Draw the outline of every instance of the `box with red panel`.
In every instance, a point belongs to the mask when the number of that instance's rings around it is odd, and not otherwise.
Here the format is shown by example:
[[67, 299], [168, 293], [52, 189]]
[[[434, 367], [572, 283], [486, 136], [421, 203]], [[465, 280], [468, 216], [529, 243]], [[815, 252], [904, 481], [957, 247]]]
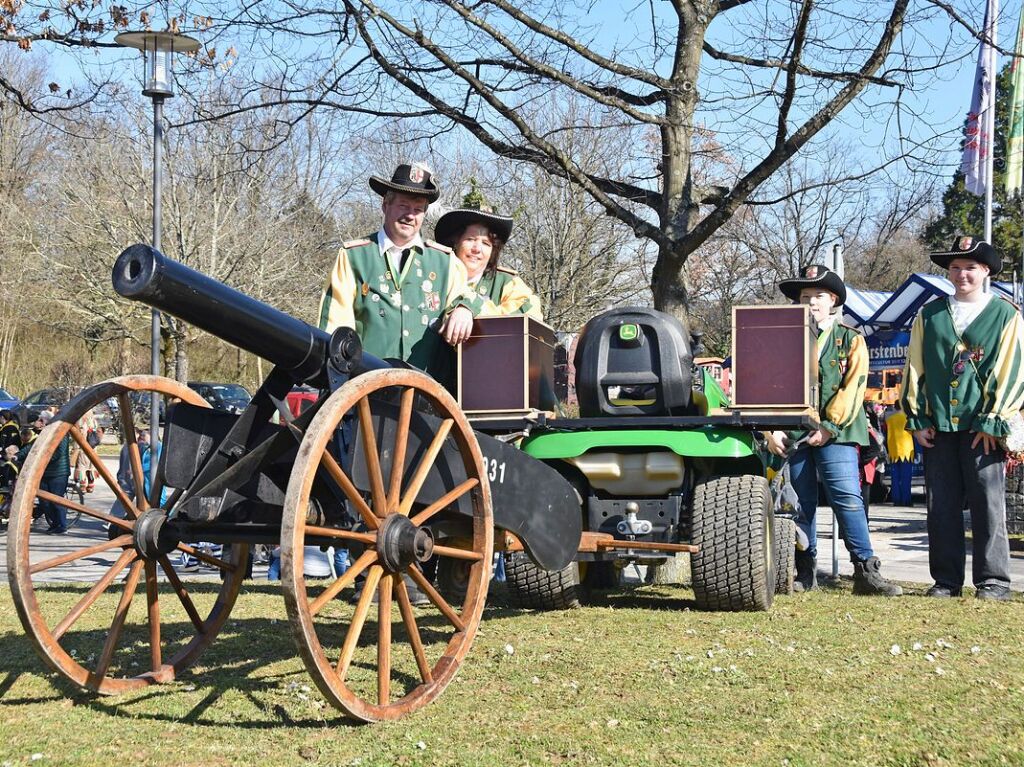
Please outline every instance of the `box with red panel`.
[[786, 305], [782, 306], [738, 306], [733, 308], [732, 375], [731, 408], [746, 410], [770, 410], [784, 412], [816, 411], [818, 396], [818, 360], [815, 335], [807, 305]]
[[556, 344], [555, 332], [550, 327], [526, 315], [476, 318], [470, 339], [457, 348], [457, 400], [466, 413], [508, 413], [534, 410], [553, 411], [555, 406], [553, 374], [554, 370], [553, 350]]

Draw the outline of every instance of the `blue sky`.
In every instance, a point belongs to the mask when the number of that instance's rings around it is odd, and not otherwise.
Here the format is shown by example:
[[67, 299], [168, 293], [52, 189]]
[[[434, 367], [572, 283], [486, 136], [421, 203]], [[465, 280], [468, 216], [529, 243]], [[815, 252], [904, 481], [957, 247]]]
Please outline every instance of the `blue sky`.
[[[933, 12], [933, 19], [905, 34], [903, 44], [912, 50], [924, 50], [938, 41], [950, 39], [956, 52], [952, 62], [933, 76], [925, 78], [920, 91], [907, 95], [906, 100], [915, 117], [903, 114], [897, 127], [895, 113], [876, 109], [866, 116], [862, 107], [846, 110], [839, 123], [820, 138], [838, 137], [861, 149], [866, 156], [891, 150], [897, 131], [921, 141], [937, 136], [942, 136], [930, 151], [930, 158], [949, 175], [958, 162], [957, 150], [960, 128], [969, 104], [977, 54], [977, 46], [960, 27], [934, 11], [925, 0], [912, 2], [912, 13]], [[635, 35], [648, 35], [650, 16], [644, 17], [643, 12], [665, 13], [668, 5], [654, 0], [653, 5], [637, 4], [624, 16], [624, 3], [600, 0], [589, 17], [600, 30], [598, 38], [601, 42], [628, 41]], [[81, 78], [81, 62], [92, 73], [110, 71], [136, 88], [141, 66], [136, 59], [105, 48], [83, 53], [77, 63], [57, 51], [51, 55], [61, 86]], [[1013, 46], [1020, 5], [1015, 1], [1001, 7], [999, 36], [1001, 45], [1008, 48]], [[731, 49], [730, 35], [736, 34], [726, 16], [712, 23], [708, 39], [723, 49]], [[980, 27], [985, 0], [965, 0], [955, 4], [968, 21]], [[793, 5], [776, 0], [763, 0], [758, 12], [769, 14], [786, 14]], [[715, 113], [703, 113], [702, 118], [726, 135], [732, 123], [727, 119], [714, 126]], [[865, 94], [864, 103], [869, 104], [890, 97], [885, 89], [875, 89]], [[853, 8], [857, 5], [853, 0], [838, 0], [832, 7], [840, 12], [846, 4]], [[703, 90], [717, 87], [712, 77], [700, 83]], [[748, 137], [737, 143], [751, 143], [751, 156], [757, 156], [758, 149]], [[756, 122], [758, 114], [755, 110], [748, 118]], [[227, 47], [228, 40], [220, 39], [219, 47]], [[706, 61], [705, 72], [710, 72], [712, 64]], [[880, 3], [883, 10], [891, 3]]]

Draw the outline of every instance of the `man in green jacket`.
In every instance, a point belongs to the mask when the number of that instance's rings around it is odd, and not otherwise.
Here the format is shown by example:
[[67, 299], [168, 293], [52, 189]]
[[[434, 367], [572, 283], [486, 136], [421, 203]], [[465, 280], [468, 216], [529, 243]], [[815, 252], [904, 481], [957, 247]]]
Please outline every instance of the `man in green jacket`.
[[[796, 521], [811, 543], [806, 551], [797, 551], [794, 591], [808, 591], [816, 587], [816, 514], [819, 480], [824, 487], [854, 567], [854, 594], [896, 596], [903, 590], [880, 575], [880, 563], [872, 548], [861, 492], [858, 456], [858, 447], [868, 444], [868, 429], [863, 404], [869, 362], [865, 342], [861, 333], [839, 322], [839, 308], [846, 300], [846, 286], [836, 273], [821, 265], [809, 265], [798, 276], [780, 283], [780, 290], [790, 299], [809, 306], [812, 321], [818, 333], [817, 346], [819, 362], [819, 409], [820, 427], [808, 434], [806, 442], [789, 457], [791, 481], [800, 501], [800, 518]], [[768, 448], [777, 455], [785, 455], [787, 435], [779, 430], [768, 435]]]
[[923, 449], [926, 489], [930, 571], [935, 583], [927, 593], [933, 597], [960, 597], [965, 574], [966, 554], [962, 512], [966, 501], [971, 513], [973, 544], [972, 574], [977, 599], [1009, 600], [1009, 546], [1005, 520], [1005, 454], [998, 441], [1009, 434], [1009, 420], [1024, 407], [1024, 322], [1016, 305], [985, 290], [985, 279], [1000, 272], [1003, 263], [992, 245], [973, 237], [959, 237], [948, 251], [930, 254], [933, 262], [947, 269], [955, 295], [926, 304], [914, 320], [903, 379], [902, 404], [907, 417], [907, 426]]
[[451, 370], [451, 347], [468, 339], [474, 318], [483, 302], [467, 285], [466, 269], [448, 247], [421, 238], [420, 231], [429, 205], [439, 197], [439, 190], [429, 170], [419, 164], [400, 164], [389, 181], [373, 175], [368, 184], [382, 199], [383, 225], [381, 230], [364, 238], [343, 243], [321, 300], [319, 327], [330, 332], [341, 325], [356, 329], [365, 351], [378, 357], [400, 359], [430, 374], [447, 386]]

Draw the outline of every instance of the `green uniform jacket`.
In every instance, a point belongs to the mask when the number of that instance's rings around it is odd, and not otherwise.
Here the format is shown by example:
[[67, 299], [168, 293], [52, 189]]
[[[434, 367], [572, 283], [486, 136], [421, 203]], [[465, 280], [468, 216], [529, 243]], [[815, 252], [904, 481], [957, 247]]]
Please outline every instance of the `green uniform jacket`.
[[375, 235], [369, 239], [344, 243], [322, 299], [319, 323], [320, 328], [330, 331], [341, 325], [354, 327], [366, 352], [378, 357], [401, 359], [443, 381], [451, 374], [451, 349], [438, 333], [444, 314], [459, 305], [465, 305], [476, 315], [483, 301], [466, 287], [465, 269], [446, 247], [430, 242], [414, 249], [401, 275], [397, 275], [380, 249]]
[[932, 427], [943, 432], [982, 431], [997, 437], [1009, 434], [1007, 420], [1024, 405], [1024, 323], [1016, 306], [1007, 300], [994, 297], [958, 338], [947, 300], [935, 300], [921, 309], [912, 326], [907, 362], [904, 369], [901, 400], [907, 417], [907, 430], [918, 430]]
[[830, 330], [819, 357], [819, 412], [822, 428], [830, 433], [834, 442], [867, 445], [869, 441], [867, 421], [863, 405], [869, 362], [864, 336], [856, 330], [837, 321]]
[[538, 320], [543, 321], [539, 299], [513, 270], [500, 266], [492, 271], [485, 271], [475, 286], [477, 293], [485, 300], [480, 312], [480, 316], [494, 316], [524, 314], [532, 316]]

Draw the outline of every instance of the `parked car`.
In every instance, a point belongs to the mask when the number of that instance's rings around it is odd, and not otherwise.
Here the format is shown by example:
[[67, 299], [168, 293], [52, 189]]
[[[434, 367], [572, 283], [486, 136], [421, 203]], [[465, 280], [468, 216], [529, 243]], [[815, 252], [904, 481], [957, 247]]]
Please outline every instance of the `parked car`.
[[0, 389], [0, 409], [14, 409], [19, 404], [20, 400], [4, 389]]
[[316, 389], [306, 386], [296, 386], [286, 396], [286, 401], [293, 417], [297, 417], [319, 398], [320, 392]]
[[13, 413], [23, 426], [35, 420], [39, 413], [48, 407], [53, 406], [58, 410], [71, 398], [71, 392], [66, 388], [44, 388], [31, 393], [12, 409]]
[[187, 385], [201, 396], [214, 408], [234, 413], [240, 413], [246, 408], [251, 400], [251, 395], [246, 388], [238, 384], [210, 382], [190, 381]]

